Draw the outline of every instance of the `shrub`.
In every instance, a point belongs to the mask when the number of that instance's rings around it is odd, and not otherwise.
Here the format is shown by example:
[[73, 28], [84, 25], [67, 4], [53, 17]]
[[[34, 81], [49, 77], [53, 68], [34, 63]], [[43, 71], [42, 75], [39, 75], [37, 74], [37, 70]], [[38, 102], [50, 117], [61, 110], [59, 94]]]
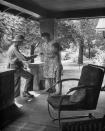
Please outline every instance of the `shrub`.
[[105, 51], [99, 50], [97, 50], [97, 52], [94, 58], [93, 59], [93, 63], [99, 65], [105, 66]]

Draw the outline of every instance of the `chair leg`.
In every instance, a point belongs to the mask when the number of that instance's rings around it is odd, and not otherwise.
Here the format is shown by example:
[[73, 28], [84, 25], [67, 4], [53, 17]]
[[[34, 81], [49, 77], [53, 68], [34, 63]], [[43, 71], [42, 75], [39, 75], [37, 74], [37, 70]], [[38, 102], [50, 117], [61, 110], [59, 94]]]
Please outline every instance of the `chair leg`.
[[48, 110], [49, 114], [53, 121], [54, 121], [58, 120], [59, 122], [59, 129], [61, 126], [61, 121], [60, 123], [61, 118], [60, 117], [61, 111], [59, 109], [58, 114], [58, 118], [54, 118], [51, 113], [50, 109], [50, 105], [48, 103]]
[[53, 121], [57, 118], [55, 118], [53, 117], [50, 110], [50, 105], [48, 103], [48, 110], [49, 114]]
[[61, 120], [72, 119], [82, 118], [86, 118], [87, 117], [91, 119], [95, 119], [95, 118], [92, 114], [92, 113], [87, 114], [89, 115], [82, 116], [68, 117], [61, 117], [61, 112], [62, 111], [58, 110], [58, 118], [54, 118], [51, 113], [50, 109], [50, 105], [48, 103], [48, 110], [49, 114], [53, 121], [54, 121], [58, 120], [59, 124], [59, 130], [61, 126]]
[[58, 113], [58, 117], [59, 123], [59, 127], [61, 127], [60, 119], [60, 115], [61, 111], [59, 109]]
[[[95, 117], [91, 114], [93, 113], [89, 113], [88, 115], [83, 116], [79, 116], [67, 117], [60, 117], [60, 120], [73, 119], [82, 118], [86, 118], [87, 117], [91, 119], [95, 119]], [[57, 119], [54, 119], [54, 121], [57, 120], [59, 120], [59, 118], [55, 118]]]

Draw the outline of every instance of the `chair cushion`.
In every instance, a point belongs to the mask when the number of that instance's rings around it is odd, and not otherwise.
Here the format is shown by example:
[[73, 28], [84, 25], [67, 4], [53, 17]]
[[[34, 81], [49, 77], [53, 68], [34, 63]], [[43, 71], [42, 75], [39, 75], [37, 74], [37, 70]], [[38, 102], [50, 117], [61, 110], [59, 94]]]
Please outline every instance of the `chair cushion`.
[[76, 91], [71, 95], [70, 100], [71, 103], [76, 103], [80, 102], [84, 100], [86, 95], [86, 90], [85, 89], [81, 89]]
[[75, 103], [69, 102], [71, 95], [66, 95], [62, 102], [61, 106], [59, 108], [61, 97], [64, 97], [62, 96], [49, 96], [47, 100], [50, 105], [51, 106], [55, 109], [59, 109], [64, 111], [65, 109], [65, 111], [74, 110], [84, 110], [85, 108], [84, 103], [80, 102], [82, 103], [77, 102], [79, 103]]
[[[53, 108], [58, 109], [60, 104], [60, 101], [61, 97], [64, 97], [59, 95], [57, 96], [49, 96], [47, 100], [50, 105], [52, 105]], [[62, 106], [69, 105], [69, 96], [66, 96], [63, 101], [62, 104]]]

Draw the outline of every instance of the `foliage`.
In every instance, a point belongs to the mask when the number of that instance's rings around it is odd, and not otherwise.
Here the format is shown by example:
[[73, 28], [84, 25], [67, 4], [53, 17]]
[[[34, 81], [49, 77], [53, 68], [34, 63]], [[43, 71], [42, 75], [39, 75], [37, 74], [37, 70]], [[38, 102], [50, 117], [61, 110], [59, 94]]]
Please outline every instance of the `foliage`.
[[11, 41], [16, 34], [22, 34], [24, 35], [26, 40], [25, 42], [26, 46], [25, 48], [29, 48], [32, 44], [36, 45], [37, 42], [36, 40], [36, 43], [34, 42], [36, 37], [39, 36], [39, 24], [38, 22], [23, 18], [24, 17], [17, 16], [11, 15], [13, 14], [3, 13], [1, 11], [0, 16], [0, 41], [1, 45], [0, 43], [0, 48], [4, 50], [7, 50], [10, 45], [12, 44]]
[[[62, 60], [70, 60], [68, 61], [77, 63], [78, 59], [78, 48], [71, 46], [71, 48], [67, 49], [64, 51], [63, 50], [61, 54], [62, 56]], [[73, 43], [72, 44], [73, 46]]]
[[105, 66], [105, 51], [103, 51], [99, 49], [97, 49], [97, 52], [94, 58], [93, 59], [93, 63], [97, 65]]
[[77, 20], [65, 19], [61, 19], [63, 20], [58, 20], [57, 22], [56, 31], [57, 37], [63, 38], [61, 42], [61, 45], [62, 43], [64, 49], [69, 48], [71, 48], [71, 43], [74, 43], [74, 46], [79, 47], [79, 51], [78, 62], [82, 63], [83, 59], [83, 54], [87, 54], [82, 52], [88, 49], [88, 51], [89, 55], [87, 55], [90, 59], [91, 54], [90, 54], [92, 50], [90, 49], [94, 47], [94, 46], [92, 42], [96, 37], [96, 33], [95, 28], [97, 24], [98, 20], [99, 19], [83, 19]]
[[39, 41], [36, 41], [36, 39], [39, 35], [40, 37], [40, 29], [39, 22], [31, 20], [25, 20], [26, 28], [25, 37], [26, 35], [26, 43], [28, 43], [30, 45], [34, 45]]
[[70, 48], [71, 43], [74, 42], [72, 43], [76, 44], [76, 38], [75, 40], [76, 36], [75, 38], [76, 34], [75, 25], [74, 26], [73, 21], [66, 19], [60, 19], [62, 20], [57, 20], [56, 23], [56, 27], [55, 30], [57, 39], [58, 38], [62, 38], [60, 42], [62, 45], [63, 49]]
[[[66, 19], [60, 19], [55, 21], [55, 33], [57, 38], [61, 38], [63, 39], [60, 39], [60, 44], [61, 44], [64, 50], [69, 48], [72, 50], [70, 51], [79, 55], [77, 56], [76, 54], [77, 60], [78, 58], [78, 63], [83, 63], [83, 55], [84, 55], [89, 58], [91, 58], [95, 56], [95, 60], [97, 57], [97, 60], [102, 53], [98, 53], [105, 50], [105, 40], [102, 35], [102, 33], [96, 33], [96, 31], [95, 29], [99, 19], [80, 19], [76, 20]], [[15, 16], [4, 12], [0, 12], [0, 52], [4, 52], [3, 51], [8, 49], [8, 47], [12, 44], [11, 41], [13, 38], [15, 34], [23, 34], [25, 37], [25, 49], [29, 49], [30, 47], [30, 45], [37, 46], [37, 43], [40, 43], [38, 37], [39, 35], [40, 37], [40, 27], [39, 22], [38, 22], [18, 16]], [[66, 57], [68, 58], [70, 53], [68, 53]], [[74, 52], [73, 48], [77, 48], [76, 49]]]

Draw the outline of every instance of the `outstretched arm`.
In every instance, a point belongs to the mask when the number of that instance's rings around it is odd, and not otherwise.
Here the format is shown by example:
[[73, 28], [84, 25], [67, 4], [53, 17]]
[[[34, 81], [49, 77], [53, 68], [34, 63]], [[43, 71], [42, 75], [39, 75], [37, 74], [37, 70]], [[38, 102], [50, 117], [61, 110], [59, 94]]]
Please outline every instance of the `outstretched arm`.
[[37, 57], [39, 55], [32, 55], [28, 57], [25, 56], [26, 61], [30, 60]]
[[14, 52], [17, 57], [20, 61], [26, 61], [26, 57], [16, 48], [14, 48]]
[[32, 55], [28, 57], [23, 55], [20, 51], [15, 48], [14, 50], [15, 54], [20, 61], [28, 61], [36, 57], [38, 56], [36, 55]]

